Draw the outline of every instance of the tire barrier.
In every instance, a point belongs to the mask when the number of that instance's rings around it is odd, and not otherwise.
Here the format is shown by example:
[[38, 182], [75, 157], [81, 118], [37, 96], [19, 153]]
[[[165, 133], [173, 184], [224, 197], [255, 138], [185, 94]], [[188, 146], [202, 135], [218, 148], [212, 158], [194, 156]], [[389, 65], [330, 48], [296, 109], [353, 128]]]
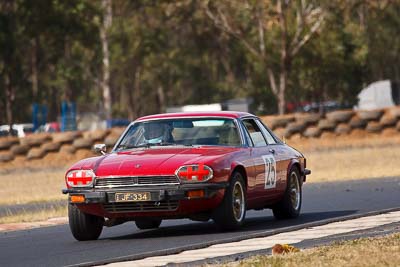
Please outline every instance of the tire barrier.
[[320, 136], [322, 132], [318, 127], [312, 126], [310, 127], [308, 127], [303, 133], [304, 136], [307, 137], [312, 138], [316, 138]]
[[27, 156], [27, 158], [28, 160], [39, 159], [43, 158], [46, 154], [46, 150], [45, 152], [42, 148], [38, 148], [34, 147], [36, 148], [31, 148], [28, 153]]
[[70, 154], [74, 154], [76, 152], [76, 148], [71, 144], [63, 144], [60, 148], [59, 152], [61, 153]]
[[94, 141], [92, 139], [88, 138], [79, 138], [73, 141], [73, 146], [77, 149], [91, 149], [94, 143]]
[[59, 150], [61, 146], [61, 144], [59, 143], [53, 142], [49, 142], [51, 143], [46, 143], [42, 144], [41, 148], [47, 153], [50, 152], [55, 152], [59, 151]]
[[2, 152], [4, 153], [0, 153], [0, 162], [8, 162], [13, 160], [14, 158], [14, 157], [13, 153], [9, 152]]
[[327, 119], [323, 119], [318, 122], [318, 128], [322, 131], [333, 131], [336, 127], [337, 123], [333, 121]]
[[[0, 140], [0, 150], [6, 150], [11, 149], [9, 148], [15, 144], [16, 143], [12, 140], [7, 139], [3, 138], [6, 140]], [[17, 142], [18, 144], [18, 141]]]
[[343, 134], [347, 134], [351, 132], [351, 130], [352, 130], [350, 125], [345, 123], [340, 123], [340, 125], [339, 123], [335, 129], [335, 133], [342, 135]]
[[395, 106], [397, 107], [390, 108], [388, 111], [391, 115], [397, 119], [400, 119], [400, 106]]
[[354, 115], [354, 111], [352, 110], [340, 110], [338, 111], [333, 111], [326, 114], [326, 118], [331, 121], [338, 123], [348, 122], [353, 116]]
[[76, 132], [71, 132], [55, 133], [53, 136], [53, 142], [62, 144], [66, 144], [71, 143], [76, 139], [82, 136], [83, 135], [79, 132], [75, 131]]
[[294, 134], [299, 133], [301, 134], [304, 130], [306, 128], [306, 124], [303, 122], [290, 122], [287, 126], [285, 130], [284, 135], [287, 139], [288, 138]]
[[105, 138], [104, 143], [106, 144], [107, 148], [110, 148], [114, 146], [118, 140], [119, 138], [119, 136], [115, 135], [110, 135]]
[[[334, 138], [347, 135], [354, 138], [362, 138], [367, 137], [371, 134], [379, 134], [387, 136], [394, 136], [400, 134], [400, 106], [395, 107], [383, 110], [341, 110], [329, 112], [325, 116], [318, 113], [299, 113], [286, 115], [272, 116], [272, 115], [260, 117], [263, 122], [274, 131], [275, 135], [281, 138], [293, 139], [304, 138]], [[104, 130], [99, 130], [88, 132], [75, 131], [59, 133], [48, 133], [32, 134], [24, 138], [8, 137], [0, 137], [0, 162], [6, 162], [11, 161], [18, 157], [18, 160], [23, 160], [40, 159], [51, 153], [59, 153], [64, 155], [69, 158], [79, 158], [80, 156], [93, 155], [92, 148], [93, 144], [98, 143], [106, 143], [109, 152], [118, 140], [125, 129], [121, 127]]]
[[28, 152], [30, 148], [30, 147], [26, 145], [17, 144], [13, 145], [10, 149], [11, 153], [13, 153], [13, 155], [26, 155]]
[[19, 140], [22, 145], [26, 145], [32, 147], [38, 147], [42, 145], [44, 143], [52, 140], [52, 138], [50, 134], [33, 134]]
[[273, 130], [280, 127], [286, 127], [287, 124], [291, 122], [295, 121], [295, 119], [294, 115], [281, 115], [276, 117], [271, 121], [271, 122], [270, 126], [272, 130]]
[[378, 122], [374, 121], [370, 121], [370, 123], [369, 121], [366, 127], [366, 131], [372, 133], [379, 133], [382, 129], [383, 128], [381, 124]]
[[382, 126], [386, 128], [387, 127], [391, 127], [396, 125], [398, 119], [396, 117], [389, 113], [385, 113], [381, 118], [380, 121], [379, 121]]
[[321, 115], [318, 113], [296, 113], [295, 115], [295, 119], [297, 122], [301, 122], [306, 124], [309, 125], [313, 125], [317, 124], [320, 119], [321, 119]]
[[90, 139], [96, 142], [97, 141], [104, 140], [105, 137], [109, 134], [109, 130], [94, 130], [96, 131], [91, 131], [83, 133], [83, 137], [87, 139]]
[[383, 110], [359, 110], [357, 113], [360, 118], [364, 120], [371, 121], [377, 121], [380, 119], [384, 112]]
[[357, 115], [356, 115], [352, 117], [349, 123], [350, 127], [354, 129], [360, 129], [365, 128], [366, 124], [367, 126], [367, 121], [363, 119], [362, 119]]

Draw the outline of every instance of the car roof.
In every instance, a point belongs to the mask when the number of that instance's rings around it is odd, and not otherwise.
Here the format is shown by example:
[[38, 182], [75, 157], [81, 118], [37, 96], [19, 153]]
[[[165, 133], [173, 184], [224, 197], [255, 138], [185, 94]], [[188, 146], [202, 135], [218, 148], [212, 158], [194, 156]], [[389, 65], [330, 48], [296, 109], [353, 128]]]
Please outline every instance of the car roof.
[[170, 113], [158, 114], [150, 115], [138, 118], [136, 121], [141, 121], [159, 119], [177, 118], [194, 117], [215, 117], [234, 118], [232, 119], [240, 118], [248, 116], [254, 116], [254, 115], [246, 112], [230, 111], [217, 111], [213, 112], [190, 112]]

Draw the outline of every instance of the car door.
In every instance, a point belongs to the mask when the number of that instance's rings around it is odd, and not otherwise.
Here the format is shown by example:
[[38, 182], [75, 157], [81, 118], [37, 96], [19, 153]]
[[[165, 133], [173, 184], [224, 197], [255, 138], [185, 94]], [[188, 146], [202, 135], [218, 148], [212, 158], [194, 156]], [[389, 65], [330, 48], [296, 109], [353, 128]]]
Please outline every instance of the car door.
[[290, 162], [290, 158], [288, 154], [284, 144], [274, 136], [268, 128], [257, 118], [256, 121], [262, 132], [265, 137], [268, 144], [268, 150], [273, 156], [276, 163], [276, 182], [275, 193], [279, 195], [283, 194], [286, 189], [287, 169]]
[[277, 165], [273, 151], [270, 151], [267, 141], [257, 121], [253, 118], [244, 118], [242, 121], [244, 127], [247, 132], [252, 144], [251, 148], [251, 159], [254, 165], [255, 179], [255, 184], [251, 198], [256, 204], [263, 206], [267, 200], [275, 198], [277, 193], [276, 186], [276, 179]]

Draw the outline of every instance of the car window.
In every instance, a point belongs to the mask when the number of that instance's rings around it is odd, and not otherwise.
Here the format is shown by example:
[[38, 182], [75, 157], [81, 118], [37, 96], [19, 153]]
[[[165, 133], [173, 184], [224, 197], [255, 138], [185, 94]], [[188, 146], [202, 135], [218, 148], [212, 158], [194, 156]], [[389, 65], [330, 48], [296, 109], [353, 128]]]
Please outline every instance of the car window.
[[243, 120], [243, 123], [248, 132], [253, 143], [255, 147], [266, 146], [267, 144], [261, 131], [259, 127], [256, 122], [252, 119], [247, 119]]
[[272, 135], [266, 127], [258, 120], [257, 119], [257, 124], [258, 124], [268, 143], [269, 144], [275, 144], [277, 143], [273, 136]]
[[116, 150], [120, 150], [144, 146], [171, 145], [203, 145], [226, 146], [241, 146], [241, 141], [239, 133], [236, 125], [232, 119], [220, 118], [202, 118], [182, 119], [178, 118], [176, 119], [169, 119], [157, 120], [138, 122], [132, 125], [126, 133], [116, 148]]

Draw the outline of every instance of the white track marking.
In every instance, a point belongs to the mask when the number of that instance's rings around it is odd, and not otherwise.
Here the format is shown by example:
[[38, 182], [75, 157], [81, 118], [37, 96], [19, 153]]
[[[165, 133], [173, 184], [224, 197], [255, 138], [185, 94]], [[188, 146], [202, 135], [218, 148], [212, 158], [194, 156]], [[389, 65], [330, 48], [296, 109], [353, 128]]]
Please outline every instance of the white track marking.
[[295, 231], [287, 232], [265, 237], [248, 239], [240, 241], [213, 245], [206, 248], [185, 251], [177, 254], [164, 256], [149, 257], [144, 259], [126, 262], [112, 263], [105, 266], [112, 267], [139, 266], [143, 267], [148, 266], [162, 266], [171, 263], [182, 263], [195, 261], [253, 251], [271, 248], [278, 243], [292, 244], [301, 242], [308, 239], [312, 239], [346, 233], [358, 230], [363, 230], [392, 223], [400, 222], [400, 211], [396, 211], [378, 215], [363, 217], [355, 219], [331, 223], [324, 225], [302, 229]]

